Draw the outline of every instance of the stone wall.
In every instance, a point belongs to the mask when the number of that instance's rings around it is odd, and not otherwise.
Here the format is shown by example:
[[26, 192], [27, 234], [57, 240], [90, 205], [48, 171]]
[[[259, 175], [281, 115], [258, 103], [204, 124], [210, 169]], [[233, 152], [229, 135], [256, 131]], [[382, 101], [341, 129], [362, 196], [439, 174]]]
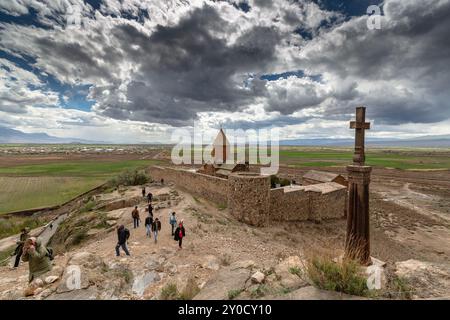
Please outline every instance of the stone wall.
[[308, 220], [319, 221], [325, 219], [341, 218], [345, 215], [346, 197], [346, 188], [336, 183], [325, 183], [308, 186], [287, 186], [270, 190], [270, 219], [278, 221], [297, 221]]
[[309, 218], [310, 208], [310, 193], [302, 189], [290, 189], [290, 187], [283, 187], [283, 188], [270, 189], [270, 218], [277, 221], [293, 221], [306, 220]]
[[190, 193], [203, 197], [219, 204], [226, 205], [228, 199], [227, 194], [228, 180], [226, 179], [198, 173], [191, 171], [166, 167], [152, 166], [147, 171], [154, 181], [163, 178], [165, 182], [172, 182], [182, 189], [184, 189]]
[[205, 198], [222, 205], [227, 204], [230, 213], [238, 220], [251, 225], [264, 226], [269, 220], [280, 221], [300, 221], [309, 220], [320, 221], [325, 219], [342, 218], [345, 214], [347, 189], [338, 183], [330, 182], [307, 186], [287, 186], [282, 188], [270, 189], [270, 176], [262, 176], [257, 173], [245, 172], [233, 173], [226, 179], [194, 172], [189, 170], [155, 166], [148, 169], [148, 173], [156, 180], [163, 178], [168, 182], [173, 182], [179, 187], [191, 193]]
[[262, 176], [258, 174], [246, 172], [232, 173], [228, 179], [228, 207], [231, 214], [238, 220], [251, 225], [260, 226], [265, 226], [269, 219], [270, 209], [270, 176]]

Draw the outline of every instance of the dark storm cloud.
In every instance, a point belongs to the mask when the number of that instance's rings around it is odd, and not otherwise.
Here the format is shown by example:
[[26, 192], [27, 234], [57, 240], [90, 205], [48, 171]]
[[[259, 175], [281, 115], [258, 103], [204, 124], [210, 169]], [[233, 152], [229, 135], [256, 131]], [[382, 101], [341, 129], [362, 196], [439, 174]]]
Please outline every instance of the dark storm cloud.
[[[313, 69], [331, 73], [341, 79], [353, 79], [358, 85], [358, 95], [352, 102], [370, 106], [370, 115], [384, 123], [393, 124], [412, 122], [430, 123], [439, 121], [450, 117], [448, 84], [450, 80], [450, 27], [450, 1], [422, 1], [410, 2], [391, 0], [385, 2], [384, 10], [386, 17], [382, 19], [381, 30], [367, 30], [366, 18], [355, 19], [312, 41], [300, 63], [305, 63]], [[337, 96], [336, 106], [329, 109], [329, 113], [343, 113], [339, 105], [346, 108], [347, 104], [342, 102]], [[361, 88], [361, 81], [373, 81], [374, 88]]]
[[128, 101], [126, 105], [109, 103], [100, 105], [97, 110], [109, 116], [128, 119], [179, 124], [186, 120], [192, 120], [200, 111], [235, 111], [247, 104], [252, 102], [254, 98], [265, 94], [265, 87], [257, 80], [250, 81], [246, 88], [242, 75], [262, 70], [275, 59], [275, 47], [279, 42], [280, 38], [276, 30], [272, 28], [256, 26], [238, 37], [232, 45], [228, 45], [225, 40], [213, 34], [231, 27], [212, 7], [206, 6], [194, 11], [173, 27], [159, 26], [149, 37], [131, 25], [120, 25], [114, 28], [113, 33], [127, 57], [140, 67], [134, 75], [134, 80], [127, 85], [126, 94]]

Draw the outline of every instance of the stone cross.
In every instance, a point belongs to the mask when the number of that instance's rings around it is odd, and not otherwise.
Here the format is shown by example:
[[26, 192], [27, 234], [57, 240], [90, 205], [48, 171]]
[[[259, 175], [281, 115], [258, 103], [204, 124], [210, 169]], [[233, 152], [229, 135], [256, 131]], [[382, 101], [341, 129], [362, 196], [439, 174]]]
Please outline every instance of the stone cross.
[[370, 123], [365, 122], [365, 107], [358, 107], [356, 110], [356, 120], [350, 123], [350, 129], [356, 129], [355, 142], [355, 151], [353, 159], [353, 165], [347, 166], [349, 184], [348, 185], [347, 216], [347, 231], [345, 249], [345, 257], [355, 260], [364, 265], [371, 264], [370, 251], [370, 231], [369, 200], [369, 190], [371, 167], [364, 165], [365, 161], [364, 146], [364, 134], [365, 130], [370, 128]]
[[365, 161], [365, 150], [364, 152], [365, 144], [365, 130], [370, 129], [370, 123], [365, 122], [365, 113], [366, 107], [356, 107], [356, 121], [350, 121], [350, 128], [356, 130], [355, 137], [355, 149], [353, 159], [353, 165], [364, 165]]

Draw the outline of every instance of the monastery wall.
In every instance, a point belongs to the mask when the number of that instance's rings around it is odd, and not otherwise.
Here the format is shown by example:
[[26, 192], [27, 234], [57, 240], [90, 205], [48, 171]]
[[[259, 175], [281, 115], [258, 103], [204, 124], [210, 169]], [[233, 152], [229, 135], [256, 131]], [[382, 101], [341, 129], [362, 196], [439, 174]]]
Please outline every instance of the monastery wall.
[[274, 189], [270, 189], [270, 177], [248, 172], [233, 173], [226, 179], [194, 172], [183, 169], [153, 166], [147, 170], [153, 179], [158, 180], [162, 178], [168, 182], [173, 182], [179, 187], [191, 193], [205, 198], [219, 204], [227, 204], [229, 211], [237, 220], [251, 225], [260, 226], [266, 225], [268, 221], [301, 221], [308, 220], [319, 221], [327, 219], [342, 218], [345, 214], [347, 189], [343, 186], [333, 182], [304, 186], [288, 186]]
[[159, 180], [162, 178], [167, 182], [172, 182], [176, 185], [192, 194], [195, 194], [210, 200], [219, 204], [226, 205], [228, 200], [227, 194], [228, 180], [221, 178], [189, 171], [188, 170], [171, 168], [167, 167], [152, 166], [148, 170], [149, 175], [155, 180]]

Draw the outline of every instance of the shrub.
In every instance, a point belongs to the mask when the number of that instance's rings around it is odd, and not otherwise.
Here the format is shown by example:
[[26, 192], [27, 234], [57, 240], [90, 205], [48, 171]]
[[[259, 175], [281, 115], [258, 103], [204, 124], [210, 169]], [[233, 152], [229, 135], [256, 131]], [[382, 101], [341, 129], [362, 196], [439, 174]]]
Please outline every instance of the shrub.
[[251, 297], [254, 298], [258, 298], [262, 297], [267, 293], [268, 289], [266, 285], [262, 284], [260, 284], [254, 289], [250, 292]]
[[162, 300], [176, 300], [178, 297], [178, 292], [177, 285], [174, 283], [168, 283], [162, 288], [160, 297], [161, 297]]
[[182, 292], [178, 295], [177, 299], [182, 300], [191, 300], [197, 295], [200, 290], [195, 280], [192, 276], [190, 276], [187, 281], [187, 283], [185, 287]]
[[340, 262], [334, 262], [331, 257], [316, 255], [308, 260], [305, 267], [306, 273], [315, 286], [321, 289], [340, 292], [353, 295], [362, 296], [366, 296], [370, 293], [367, 287], [367, 282], [365, 277], [360, 274], [360, 267], [357, 262], [349, 259], [344, 259]]
[[289, 179], [281, 178], [277, 177], [276, 175], [272, 175], [270, 178], [271, 188], [275, 188], [278, 183], [281, 187], [290, 185], [291, 181]]
[[228, 291], [228, 299], [231, 300], [232, 300], [239, 296], [242, 291], [242, 289], [234, 289], [236, 290], [232, 290]]
[[226, 254], [221, 255], [219, 259], [220, 259], [220, 262], [222, 266], [229, 266], [231, 262], [231, 257], [230, 255], [225, 253]]
[[126, 170], [120, 174], [115, 178], [111, 179], [108, 183], [109, 187], [128, 186], [132, 186], [141, 185], [146, 183], [150, 181], [150, 177], [143, 171], [133, 170]]

